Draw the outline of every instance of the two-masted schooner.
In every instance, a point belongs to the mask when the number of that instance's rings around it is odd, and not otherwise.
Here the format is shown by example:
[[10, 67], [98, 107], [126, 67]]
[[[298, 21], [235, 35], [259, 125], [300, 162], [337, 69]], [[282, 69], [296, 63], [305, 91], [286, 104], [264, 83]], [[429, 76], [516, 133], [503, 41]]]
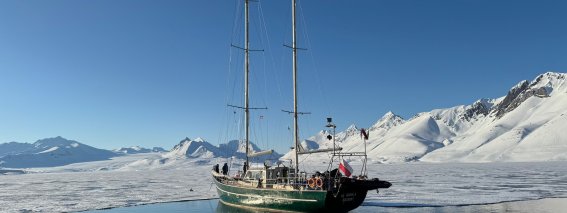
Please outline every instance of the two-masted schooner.
[[[245, 41], [243, 49], [245, 53], [244, 62], [245, 81], [244, 96], [245, 127], [246, 159], [243, 176], [232, 176], [225, 172], [219, 172], [218, 165], [212, 172], [213, 179], [221, 202], [227, 205], [239, 207], [256, 208], [271, 211], [275, 210], [280, 211], [319, 212], [327, 211], [332, 212], [346, 212], [356, 208], [363, 202], [369, 190], [376, 190], [380, 188], [389, 188], [391, 184], [378, 178], [368, 179], [366, 170], [359, 176], [350, 177], [348, 165], [343, 164], [344, 156], [363, 156], [363, 168], [366, 168], [366, 152], [342, 152], [341, 148], [334, 144], [332, 148], [328, 149], [307, 151], [301, 148], [298, 132], [297, 84], [297, 59], [296, 34], [296, 1], [292, 0], [292, 42], [291, 47], [293, 54], [293, 86], [294, 106], [292, 112], [294, 119], [294, 145], [293, 149], [295, 153], [293, 164], [286, 166], [275, 166], [265, 165], [261, 167], [250, 167], [250, 158], [271, 153], [271, 151], [267, 151], [252, 153], [249, 148], [249, 114], [248, 85], [249, 61], [249, 33], [248, 14], [249, 0], [244, 0], [245, 30]], [[299, 170], [298, 155], [316, 153], [319, 152], [331, 152], [330, 167], [329, 171], [310, 174]], [[329, 117], [327, 127], [334, 129], [336, 127]], [[332, 162], [341, 162], [340, 165], [332, 165]]]

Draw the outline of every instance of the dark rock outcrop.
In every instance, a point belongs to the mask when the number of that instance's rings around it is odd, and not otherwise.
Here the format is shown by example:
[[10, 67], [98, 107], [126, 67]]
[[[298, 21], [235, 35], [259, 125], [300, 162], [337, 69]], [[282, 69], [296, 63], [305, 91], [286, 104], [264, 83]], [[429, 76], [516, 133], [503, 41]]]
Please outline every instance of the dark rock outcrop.
[[498, 104], [494, 110], [495, 110], [495, 115], [499, 118], [518, 107], [522, 102], [528, 98], [530, 96], [526, 96], [524, 92], [528, 89], [529, 85], [528, 81], [524, 80], [510, 90], [504, 99]]
[[462, 115], [461, 119], [463, 119], [469, 121], [473, 118], [474, 118], [480, 115], [484, 115], [484, 116], [488, 115], [491, 109], [491, 106], [488, 106], [486, 103], [487, 99], [481, 99], [473, 104], [471, 107], [466, 110], [465, 111]]

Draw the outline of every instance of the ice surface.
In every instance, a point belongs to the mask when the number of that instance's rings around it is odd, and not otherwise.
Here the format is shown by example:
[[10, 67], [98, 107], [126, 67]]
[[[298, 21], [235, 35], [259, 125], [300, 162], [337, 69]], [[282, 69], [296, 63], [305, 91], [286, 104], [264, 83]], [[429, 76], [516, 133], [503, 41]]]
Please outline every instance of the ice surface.
[[[368, 205], [363, 205], [349, 212], [351, 213], [374, 213], [378, 212], [383, 213], [391, 212], [396, 213], [452, 213], [501, 212], [528, 213], [551, 213], [566, 212], [563, 210], [567, 209], [567, 198], [547, 198], [535, 200], [504, 202], [500, 203], [476, 205], [454, 206], [419, 207], [415, 208], [399, 207], [387, 207]], [[86, 212], [95, 213], [133, 213], [178, 212], [206, 212], [229, 213], [248, 213], [259, 212], [253, 210], [229, 206], [220, 203], [218, 199], [203, 200], [184, 202], [177, 202], [163, 203], [130, 207], [88, 211]]]
[[[157, 154], [139, 154], [119, 157], [108, 161], [74, 164], [62, 167], [44, 168], [28, 170], [32, 174], [10, 175], [0, 175], [0, 212], [42, 211], [46, 212], [77, 211], [163, 202], [200, 199], [217, 197], [215, 186], [211, 184], [210, 170], [213, 163], [221, 163], [223, 159], [178, 159], [165, 161]], [[525, 200], [549, 197], [567, 197], [567, 168], [564, 162], [542, 162], [538, 163], [436, 164], [422, 163], [390, 164], [369, 164], [369, 176], [391, 181], [394, 185], [389, 189], [380, 190], [380, 194], [370, 191], [363, 206], [435, 206], [495, 203], [504, 201]], [[324, 170], [326, 165], [303, 167], [307, 171]], [[360, 166], [357, 161], [350, 162], [357, 173]], [[232, 168], [240, 168], [236, 163]]]
[[478, 163], [438, 164], [417, 163], [382, 165], [373, 165], [369, 167], [371, 177], [377, 177], [381, 179], [391, 181], [393, 185], [390, 189], [382, 190], [380, 194], [369, 193], [365, 202], [367, 205], [396, 206], [439, 206], [496, 203], [506, 201], [527, 200], [551, 197], [567, 197], [567, 169], [565, 162], [546, 162], [544, 163], [488, 163], [482, 164]]
[[[42, 172], [19, 175], [0, 175], [0, 212], [40, 211], [46, 212], [79, 211], [83, 210], [135, 205], [151, 203], [198, 199], [216, 197], [216, 191], [211, 189], [210, 164], [204, 164], [200, 161], [181, 160], [167, 164], [151, 165], [152, 164], [141, 165], [144, 160], [129, 156], [126, 160], [121, 157], [117, 160], [106, 161], [107, 166], [102, 162], [98, 162], [75, 164], [62, 167], [34, 169], [28, 172]], [[103, 171], [106, 169], [113, 169], [115, 170]], [[131, 164], [138, 164], [137, 167]]]

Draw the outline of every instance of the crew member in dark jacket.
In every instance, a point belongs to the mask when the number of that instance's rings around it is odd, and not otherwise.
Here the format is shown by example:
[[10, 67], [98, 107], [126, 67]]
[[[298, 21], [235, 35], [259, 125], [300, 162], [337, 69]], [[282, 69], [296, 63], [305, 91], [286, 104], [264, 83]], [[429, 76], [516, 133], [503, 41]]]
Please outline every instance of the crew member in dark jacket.
[[227, 175], [228, 173], [228, 167], [227, 163], [225, 163], [222, 168], [223, 175]]
[[219, 164], [217, 164], [213, 166], [213, 170], [217, 173], [219, 173]]

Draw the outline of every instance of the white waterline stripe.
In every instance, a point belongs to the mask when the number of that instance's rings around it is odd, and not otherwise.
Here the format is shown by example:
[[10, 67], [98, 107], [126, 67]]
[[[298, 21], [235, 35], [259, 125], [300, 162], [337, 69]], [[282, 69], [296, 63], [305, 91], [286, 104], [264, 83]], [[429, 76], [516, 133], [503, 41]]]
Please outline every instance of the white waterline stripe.
[[218, 187], [217, 188], [217, 189], [228, 194], [241, 195], [241, 196], [256, 197], [265, 198], [276, 199], [280, 199], [296, 201], [313, 202], [317, 202], [317, 200], [311, 199], [298, 199], [292, 198], [274, 197], [264, 196], [258, 195], [242, 194], [230, 192], [224, 190]]
[[222, 199], [219, 199], [219, 202], [225, 205], [230, 206], [237, 208], [243, 208], [253, 210], [259, 210], [271, 212], [295, 212], [297, 211], [285, 210], [273, 209], [269, 208], [253, 206], [241, 205], [231, 203], [223, 201]]

